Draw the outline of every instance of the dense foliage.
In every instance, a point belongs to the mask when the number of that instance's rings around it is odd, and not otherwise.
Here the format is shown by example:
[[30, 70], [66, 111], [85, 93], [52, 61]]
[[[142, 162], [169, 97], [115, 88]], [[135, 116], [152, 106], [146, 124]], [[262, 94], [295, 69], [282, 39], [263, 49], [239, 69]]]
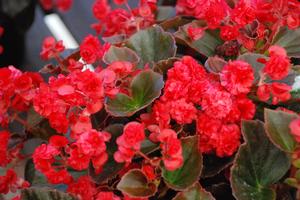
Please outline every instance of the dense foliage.
[[[300, 199], [300, 156], [299, 151], [300, 133], [299, 100], [300, 96], [299, 69], [297, 63], [300, 53], [300, 3], [295, 0], [179, 0], [174, 5], [169, 1], [141, 0], [136, 8], [131, 8], [126, 0], [113, 0], [120, 7], [113, 9], [106, 0], [95, 0], [92, 10], [97, 22], [91, 26], [97, 33], [86, 36], [79, 48], [67, 56], [63, 41], [57, 41], [52, 37], [45, 38], [40, 57], [45, 60], [53, 60], [53, 64], [46, 65], [38, 72], [22, 72], [11, 65], [0, 69], [0, 188], [0, 198], [30, 200], [41, 199], [74, 200], [144, 200], [148, 199], [199, 200], [227, 199], [250, 200]], [[41, 74], [51, 74], [45, 81]], [[44, 7], [53, 4], [43, 0]], [[69, 7], [71, 1], [64, 1]]]

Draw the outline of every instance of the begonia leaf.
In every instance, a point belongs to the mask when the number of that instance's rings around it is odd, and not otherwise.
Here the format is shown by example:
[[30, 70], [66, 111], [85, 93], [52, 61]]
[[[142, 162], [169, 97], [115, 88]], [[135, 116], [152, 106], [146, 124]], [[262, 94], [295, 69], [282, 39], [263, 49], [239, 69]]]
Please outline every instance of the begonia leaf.
[[183, 150], [183, 154], [184, 162], [182, 167], [174, 171], [169, 171], [162, 167], [162, 175], [167, 185], [173, 189], [182, 191], [188, 188], [198, 181], [199, 178], [202, 170], [202, 155], [198, 147], [199, 137], [197, 136], [191, 136], [181, 139], [181, 141]]
[[215, 200], [215, 198], [208, 192], [203, 189], [199, 183], [198, 183], [191, 187], [185, 191], [179, 193], [172, 199], [175, 200]]
[[156, 20], [159, 21], [163, 21], [171, 18], [176, 16], [176, 10], [174, 6], [159, 6], [157, 7], [156, 16]]
[[291, 30], [285, 27], [283, 28], [282, 28], [276, 36], [273, 42], [274, 45], [278, 45], [282, 47], [287, 51], [287, 55], [291, 57], [295, 57], [299, 58], [300, 56], [300, 28], [299, 28], [295, 30]]
[[142, 109], [146, 107], [150, 104], [157, 98], [161, 95], [161, 89], [163, 88], [164, 84], [162, 75], [151, 70], [145, 70], [140, 73], [136, 76], [133, 79], [130, 86], [131, 92], [131, 96], [121, 93], [117, 94], [115, 98], [108, 98], [105, 105], [107, 112], [116, 117], [121, 117], [130, 116]]
[[227, 157], [221, 158], [214, 155], [204, 155], [203, 158], [203, 168], [201, 176], [201, 178], [209, 178], [214, 176], [218, 174], [225, 169], [230, 166], [233, 162], [233, 157]]
[[219, 34], [216, 30], [206, 30], [203, 36], [199, 39], [194, 41], [189, 37], [187, 33], [187, 29], [189, 26], [193, 26], [197, 25], [198, 26], [202, 26], [202, 22], [200, 21], [192, 21], [194, 22], [185, 25], [179, 28], [179, 30], [174, 34], [176, 39], [177, 40], [181, 43], [187, 45], [199, 53], [207, 57], [214, 56], [216, 47], [222, 44], [222, 40], [220, 39]]
[[242, 131], [245, 141], [245, 143], [240, 146], [233, 166], [231, 170], [231, 183], [233, 194], [237, 200], [275, 200], [276, 194], [272, 187], [272, 185], [281, 179], [288, 170], [290, 166], [290, 159], [287, 154], [276, 147], [268, 138], [265, 132], [264, 125], [261, 121], [242, 121]]
[[75, 200], [78, 199], [69, 194], [61, 192], [57, 190], [53, 190], [41, 188], [28, 188], [30, 189], [26, 189], [22, 190], [21, 195], [21, 200]]
[[292, 152], [295, 150], [297, 143], [294, 139], [290, 131], [289, 125], [294, 119], [298, 118], [298, 114], [293, 114], [282, 111], [271, 110], [269, 109], [265, 109], [264, 113], [266, 133], [267, 133], [271, 141], [282, 150], [288, 152]]
[[161, 27], [156, 25], [147, 29], [139, 31], [130, 37], [127, 42], [126, 46], [135, 51], [140, 58], [139, 68], [143, 68], [147, 63], [151, 65], [159, 61], [167, 59], [176, 55], [176, 51], [177, 49], [176, 45], [175, 40], [171, 34], [164, 31]]
[[131, 197], [138, 198], [144, 198], [152, 196], [156, 193], [157, 189], [156, 185], [148, 180], [146, 176], [141, 170], [137, 169], [133, 169], [133, 170], [128, 171], [122, 178], [120, 182], [118, 183], [117, 188], [125, 194], [126, 194]]
[[105, 54], [103, 58], [103, 60], [106, 64], [110, 64], [116, 61], [125, 61], [129, 62], [133, 64], [137, 64], [139, 61], [140, 60], [137, 54], [132, 50], [126, 47], [123, 47], [111, 46], [107, 52]]
[[89, 173], [95, 182], [100, 183], [107, 181], [110, 178], [114, 177], [124, 166], [124, 164], [115, 162], [113, 155], [117, 150], [116, 140], [123, 132], [123, 125], [121, 124], [114, 124], [109, 126], [104, 130], [111, 134], [111, 138], [107, 146], [108, 159], [106, 163], [104, 165], [102, 169], [101, 173], [97, 174], [94, 171], [93, 167], [91, 165], [89, 168]]
[[172, 29], [177, 30], [178, 28], [179, 27], [189, 23], [194, 19], [192, 17], [182, 16], [176, 16], [176, 17], [169, 19], [165, 20], [159, 24], [164, 30], [167, 30]]

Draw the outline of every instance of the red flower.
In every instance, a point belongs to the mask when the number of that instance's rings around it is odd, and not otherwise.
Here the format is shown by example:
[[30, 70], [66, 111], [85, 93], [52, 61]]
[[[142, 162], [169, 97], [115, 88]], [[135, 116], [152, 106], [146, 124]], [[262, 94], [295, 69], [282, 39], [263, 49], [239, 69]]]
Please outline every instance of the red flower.
[[273, 96], [272, 97], [272, 104], [276, 105], [279, 102], [283, 102], [288, 101], [291, 97], [290, 90], [291, 92], [292, 87], [286, 84], [282, 83], [278, 83], [274, 82], [271, 86], [271, 91]]
[[196, 120], [197, 110], [193, 104], [194, 103], [187, 103], [185, 99], [178, 99], [180, 100], [172, 101], [170, 103], [169, 111], [172, 118], [175, 119], [178, 124], [187, 124], [192, 123], [192, 122], [195, 118]]
[[98, 38], [92, 35], [88, 35], [87, 38], [86, 36], [80, 46], [80, 54], [84, 61], [85, 61], [89, 64], [96, 62], [99, 59], [103, 56], [103, 52], [101, 44]]
[[110, 7], [108, 3], [107, 4], [107, 0], [96, 0], [94, 4], [93, 3], [93, 8], [92, 8], [94, 16], [99, 20], [103, 20], [107, 15], [110, 11], [111, 8]]
[[216, 152], [217, 156], [222, 157], [227, 156], [231, 156], [238, 148], [240, 144], [240, 127], [235, 124], [229, 124], [227, 125], [223, 125], [221, 129], [220, 130], [218, 137], [217, 144], [215, 144], [216, 148]]
[[264, 69], [264, 72], [270, 76], [273, 80], [280, 80], [284, 78], [288, 75], [290, 67], [290, 61], [288, 57], [284, 48], [277, 46], [271, 46], [269, 50], [270, 55], [270, 59], [267, 62]]
[[115, 193], [111, 192], [99, 192], [97, 195], [96, 199], [94, 200], [121, 200], [120, 197], [119, 197], [113, 194]]
[[143, 164], [142, 166], [142, 170], [146, 176], [147, 176], [148, 180], [153, 181], [156, 177], [155, 170], [153, 166], [149, 164]]
[[237, 39], [239, 35], [239, 27], [237, 26], [222, 26], [221, 29], [220, 36], [224, 41], [228, 41]]
[[57, 43], [54, 37], [48, 37], [44, 39], [41, 53], [40, 54], [41, 58], [45, 60], [49, 60], [49, 59], [57, 57], [59, 54], [65, 50], [65, 48], [62, 41], [58, 41]]
[[97, 191], [95, 184], [92, 182], [89, 176], [81, 176], [77, 181], [70, 184], [68, 186], [67, 192], [76, 196], [78, 199], [83, 200], [90, 200], [94, 199], [94, 195], [96, 195]]
[[289, 100], [291, 97], [290, 90], [291, 92], [292, 87], [286, 84], [282, 83], [275, 82], [271, 84], [266, 84], [259, 86], [259, 87], [257, 91], [257, 95], [260, 100], [265, 102], [269, 100], [272, 94], [272, 104], [275, 105], [279, 103], [279, 102], [283, 102]]
[[50, 144], [55, 147], [58, 148], [62, 148], [66, 146], [69, 142], [67, 138], [65, 136], [55, 135], [53, 137], [52, 135], [50, 139], [49, 140], [49, 144]]
[[207, 9], [204, 17], [207, 23], [209, 28], [211, 29], [215, 29], [216, 28], [220, 25], [222, 20], [226, 17], [227, 13], [227, 11], [228, 7], [224, 1], [210, 1], [210, 4]]
[[198, 40], [204, 36], [205, 32], [205, 28], [201, 27], [197, 27], [189, 26], [187, 29], [188, 36], [193, 40]]
[[36, 148], [32, 156], [33, 157], [33, 161], [36, 169], [42, 172], [46, 172], [50, 170], [51, 170], [52, 166], [50, 165], [55, 161], [54, 158], [55, 156], [59, 155], [60, 151], [58, 149], [51, 145], [50, 145], [43, 144]]
[[92, 129], [88, 131], [80, 134], [77, 141], [73, 143], [69, 151], [70, 155], [68, 159], [68, 164], [73, 168], [79, 170], [87, 169], [87, 168], [91, 159], [92, 163], [93, 161], [93, 165], [97, 172], [99, 172], [107, 160], [108, 156], [106, 152], [106, 146], [105, 142], [109, 140], [111, 135], [105, 132], [99, 132], [93, 129]]
[[291, 131], [291, 133], [294, 137], [297, 142], [300, 142], [300, 119], [298, 118], [294, 120], [290, 123], [289, 127]]
[[55, 129], [58, 133], [63, 133], [63, 134], [67, 132], [68, 131], [69, 123], [68, 118], [67, 120], [66, 114], [62, 113], [51, 113], [49, 117], [49, 122], [51, 127]]
[[269, 100], [271, 91], [271, 89], [270, 85], [266, 84], [262, 84], [264, 85], [259, 86], [257, 90], [257, 95], [259, 99], [260, 100], [265, 102]]
[[50, 182], [48, 183], [55, 184], [70, 184], [68, 183], [72, 182], [73, 178], [72, 177], [66, 169], [56, 171], [52, 169], [46, 172], [45, 171], [45, 176], [46, 176], [48, 181]]
[[114, 153], [114, 157], [117, 162], [130, 162], [136, 151], [139, 151], [140, 149], [141, 142], [145, 139], [144, 126], [144, 125], [137, 122], [129, 122], [124, 128], [123, 133], [117, 140], [118, 147], [118, 151]]
[[240, 0], [236, 5], [235, 7], [231, 12], [231, 19], [236, 23], [239, 25], [244, 26], [247, 24], [249, 24], [254, 21], [256, 17], [256, 13], [253, 7], [249, 3], [244, 0]]
[[249, 120], [253, 119], [254, 115], [255, 115], [256, 107], [254, 103], [249, 99], [245, 96], [246, 97], [240, 97], [236, 100], [237, 106], [239, 110], [241, 115], [241, 119]]
[[72, 5], [73, 1], [74, 0], [56, 0], [57, 8], [62, 11], [66, 11], [70, 9]]
[[229, 62], [222, 70], [221, 74], [220, 75], [221, 79], [221, 83], [227, 90], [228, 91], [234, 95], [241, 94], [245, 94], [249, 93], [254, 80], [254, 73], [252, 67], [247, 63], [243, 61], [232, 61], [234, 62]]
[[161, 143], [161, 147], [163, 156], [163, 160], [165, 168], [170, 171], [173, 171], [179, 168], [183, 165], [183, 159], [181, 142], [178, 138], [177, 140], [177, 136], [176, 132], [171, 129], [165, 129], [161, 131], [162, 132], [158, 135], [158, 139]]
[[232, 108], [232, 103], [233, 105], [232, 99], [230, 93], [227, 92], [219, 89], [214, 88], [210, 88], [203, 96], [202, 103], [201, 101], [202, 108], [207, 115], [213, 118], [220, 119], [224, 118], [228, 115]]
[[6, 194], [10, 191], [10, 187], [15, 184], [16, 184], [17, 180], [17, 174], [11, 169], [9, 169], [4, 176], [0, 176], [0, 194]]
[[90, 162], [91, 156], [87, 155], [80, 151], [80, 149], [76, 147], [76, 144], [69, 149], [69, 153], [70, 155], [67, 161], [68, 165], [74, 169], [77, 170], [83, 170], [88, 168]]
[[10, 133], [7, 131], [0, 131], [0, 167], [5, 167], [10, 161], [10, 160], [7, 153], [8, 151], [8, 144], [10, 137]]

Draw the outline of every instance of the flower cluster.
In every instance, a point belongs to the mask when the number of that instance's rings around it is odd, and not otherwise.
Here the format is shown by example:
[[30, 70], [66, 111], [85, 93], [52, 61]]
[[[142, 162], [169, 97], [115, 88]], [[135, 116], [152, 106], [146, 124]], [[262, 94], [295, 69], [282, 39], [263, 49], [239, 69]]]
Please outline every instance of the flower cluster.
[[35, 97], [36, 91], [40, 83], [44, 82], [42, 78], [38, 73], [27, 72], [23, 73], [19, 70], [11, 66], [8, 67], [0, 69], [0, 126], [6, 127], [11, 121], [18, 120], [18, 113], [26, 111], [30, 108], [33, 98]]
[[200, 149], [205, 153], [209, 153], [215, 150], [218, 156], [231, 156], [236, 150], [240, 143], [240, 131], [239, 124], [242, 119], [252, 119], [255, 112], [255, 104], [245, 96], [249, 93], [254, 80], [254, 73], [252, 67], [247, 63], [243, 61], [231, 61], [224, 66], [219, 76], [214, 74], [207, 73], [204, 68], [200, 65], [191, 57], [185, 56], [179, 61], [175, 62], [174, 67], [168, 71], [168, 78], [164, 89], [164, 93], [160, 100], [156, 102], [153, 108], [153, 114], [155, 119], [160, 126], [166, 128], [170, 127], [171, 118], [179, 124], [189, 124], [197, 120], [197, 130], [201, 137]]
[[[10, 133], [7, 131], [0, 131], [0, 167], [6, 168], [13, 160], [16, 164], [19, 160], [23, 160], [19, 152], [21, 148], [21, 145], [17, 145], [17, 146], [13, 148], [9, 148], [8, 144], [11, 137]], [[11, 168], [8, 168], [5, 175], [1, 176], [0, 177], [0, 194], [6, 194], [10, 192], [11, 192], [15, 193], [18, 189], [22, 189], [26, 188], [30, 186], [30, 184], [22, 178], [18, 177], [16, 173], [13, 168], [14, 168], [13, 164], [9, 166]]]
[[267, 84], [265, 80], [267, 75], [269, 77], [273, 80], [280, 80], [286, 78], [288, 75], [291, 67], [290, 60], [287, 56], [285, 49], [279, 46], [270, 46], [269, 51], [270, 58], [267, 60], [262, 58], [258, 60], [266, 65], [263, 67], [263, 73], [259, 87], [257, 91], [257, 95], [260, 100], [267, 102], [272, 97], [272, 104], [276, 105], [280, 102], [284, 102], [290, 99], [291, 97], [290, 91], [292, 87], [284, 83], [276, 82], [268, 83]]
[[[197, 28], [190, 29], [189, 34], [192, 40], [198, 40], [203, 34], [203, 30], [208, 29], [220, 29], [220, 38], [225, 41], [229, 41], [236, 40], [246, 48], [251, 51], [255, 50], [259, 42], [264, 41], [267, 46], [281, 26], [288, 26], [289, 29], [295, 29], [299, 27], [300, 23], [300, 19], [299, 10], [300, 12], [299, 2], [292, 0], [280, 1], [282, 0], [269, 1], [265, 0], [253, 1], [241, 0], [236, 3], [232, 9], [232, 4], [228, 4], [226, 0], [178, 0], [176, 8], [178, 14], [193, 16], [199, 19], [205, 20], [207, 24], [206, 26]], [[194, 36], [197, 32], [201, 34], [197, 37]]]
[[83, 170], [88, 168], [90, 161], [92, 162], [93, 166], [97, 172], [100, 172], [102, 167], [108, 158], [106, 151], [106, 147], [105, 143], [110, 139], [110, 134], [103, 132], [99, 132], [93, 129], [91, 129], [82, 133], [77, 137], [75, 142], [70, 142], [66, 137], [57, 135], [52, 136], [49, 141], [49, 144], [43, 144], [36, 148], [33, 155], [33, 159], [36, 169], [42, 172], [47, 177], [49, 182], [53, 184], [58, 184], [62, 183], [66, 184], [70, 184], [73, 182], [73, 178], [69, 172], [67, 171], [67, 167], [70, 167], [76, 170]]
[[137, 122], [130, 122], [124, 127], [124, 131], [122, 135], [116, 141], [118, 145], [118, 150], [114, 155], [115, 160], [118, 162], [125, 162], [130, 163], [135, 153], [139, 151], [141, 147], [141, 142], [145, 139], [144, 126], [144, 125]]
[[[130, 35], [137, 30], [147, 27], [151, 25], [155, 22], [156, 0], [140, 0], [139, 7], [132, 9], [127, 5], [128, 10], [122, 8], [118, 8], [113, 10], [112, 9], [106, 0], [96, 0], [93, 6], [93, 11], [94, 15], [99, 22], [97, 24], [93, 24], [92, 28], [93, 27], [99, 35], [103, 31], [102, 35], [105, 37], [116, 35]], [[126, 0], [121, 1], [119, 0], [115, 0], [115, 3], [120, 5], [124, 4], [128, 5]]]

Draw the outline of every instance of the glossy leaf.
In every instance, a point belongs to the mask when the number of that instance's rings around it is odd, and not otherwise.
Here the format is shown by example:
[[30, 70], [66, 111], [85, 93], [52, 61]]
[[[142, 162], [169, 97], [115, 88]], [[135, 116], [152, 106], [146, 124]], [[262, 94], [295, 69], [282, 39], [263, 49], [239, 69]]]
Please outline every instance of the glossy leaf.
[[209, 57], [215, 55], [215, 51], [216, 47], [222, 44], [222, 42], [219, 36], [219, 33], [215, 30], [206, 30], [204, 35], [203, 37], [199, 39], [194, 41], [188, 36], [187, 32], [187, 28], [192, 25], [193, 27], [196, 23], [198, 27], [199, 26], [205, 25], [200, 21], [195, 21], [193, 22], [185, 25], [179, 28], [179, 30], [175, 33], [175, 37], [179, 42], [189, 46], [190, 47], [201, 54], [207, 57]]
[[157, 7], [156, 20], [159, 21], [163, 21], [171, 18], [176, 16], [176, 10], [174, 6], [159, 6]]
[[111, 46], [107, 52], [105, 54], [103, 58], [103, 60], [106, 64], [110, 64], [116, 61], [126, 61], [135, 64], [137, 64], [139, 61], [140, 60], [137, 54], [132, 50], [126, 47], [123, 47]]
[[173, 58], [170, 58], [166, 60], [158, 61], [160, 62], [156, 63], [153, 69], [154, 71], [159, 73], [165, 76], [166, 76], [169, 69], [173, 67], [175, 62], [180, 60], [180, 59], [176, 57], [171, 57]]
[[278, 33], [273, 42], [273, 44], [278, 45], [286, 49], [288, 56], [292, 57], [296, 57], [299, 58], [300, 56], [300, 28], [299, 28], [295, 30], [291, 30], [287, 28], [282, 28], [280, 32]]
[[26, 189], [22, 190], [21, 195], [21, 200], [76, 200], [76, 198], [66, 193], [61, 192], [56, 190], [52, 190], [39, 188], [28, 188], [30, 189]]
[[121, 124], [114, 124], [109, 126], [104, 130], [111, 134], [111, 138], [109, 143], [107, 145], [108, 160], [107, 161], [104, 165], [100, 174], [95, 174], [94, 170], [91, 165], [89, 168], [89, 173], [95, 182], [100, 183], [107, 182], [107, 180], [114, 177], [124, 166], [124, 164], [115, 162], [113, 155], [117, 150], [116, 140], [123, 132], [123, 125]]
[[142, 72], [135, 77], [133, 79], [130, 86], [131, 92], [131, 96], [126, 95], [122, 93], [117, 94], [115, 98], [112, 99], [108, 98], [106, 104], [105, 104], [107, 112], [116, 117], [120, 117], [131, 116], [136, 112], [146, 107], [150, 104], [157, 98], [161, 95], [161, 89], [163, 88], [164, 84], [162, 75], [151, 70], [147, 70]]
[[199, 183], [198, 183], [194, 185], [194, 186], [183, 192], [178, 193], [173, 199], [174, 200], [215, 200], [215, 198], [208, 192], [203, 189]]
[[209, 178], [219, 174], [222, 171], [228, 167], [233, 163], [233, 157], [227, 157], [221, 158], [214, 155], [204, 155], [203, 158], [203, 170], [201, 176], [201, 178]]
[[140, 197], [144, 198], [152, 196], [156, 193], [157, 189], [155, 184], [151, 182], [149, 182], [146, 176], [142, 171], [137, 169], [133, 169], [128, 172], [124, 175], [119, 183], [118, 182], [117, 189], [118, 189], [131, 197], [142, 198]]
[[217, 56], [213, 56], [215, 57], [210, 57], [206, 60], [205, 65], [204, 65], [207, 70], [212, 73], [217, 73], [221, 72], [223, 68], [227, 63], [228, 62], [223, 59]]
[[242, 121], [242, 130], [245, 142], [239, 149], [233, 166], [231, 170], [231, 184], [233, 193], [237, 200], [275, 200], [276, 194], [272, 187], [272, 185], [281, 179], [288, 170], [290, 166], [290, 160], [286, 153], [283, 152], [271, 143], [266, 135], [263, 122], [258, 121]]
[[142, 69], [146, 63], [152, 65], [158, 61], [167, 59], [175, 56], [177, 48], [176, 45], [175, 40], [171, 34], [163, 31], [163, 29], [159, 26], [154, 26], [147, 29], [139, 31], [130, 37], [126, 44], [126, 46], [130, 48], [135, 51], [140, 58], [141, 59], [139, 65]]
[[293, 114], [282, 111], [271, 110], [269, 109], [265, 109], [265, 125], [266, 131], [269, 137], [274, 144], [284, 151], [288, 152], [292, 152], [295, 150], [297, 143], [291, 134], [289, 126], [292, 121], [297, 118], [298, 118], [298, 114]]
[[184, 190], [188, 188], [198, 181], [202, 170], [202, 155], [198, 148], [199, 137], [197, 136], [192, 136], [185, 138], [181, 139], [182, 144], [183, 152], [184, 163], [182, 167], [174, 171], [169, 171], [162, 167], [162, 175], [165, 181], [168, 186], [175, 190]]

